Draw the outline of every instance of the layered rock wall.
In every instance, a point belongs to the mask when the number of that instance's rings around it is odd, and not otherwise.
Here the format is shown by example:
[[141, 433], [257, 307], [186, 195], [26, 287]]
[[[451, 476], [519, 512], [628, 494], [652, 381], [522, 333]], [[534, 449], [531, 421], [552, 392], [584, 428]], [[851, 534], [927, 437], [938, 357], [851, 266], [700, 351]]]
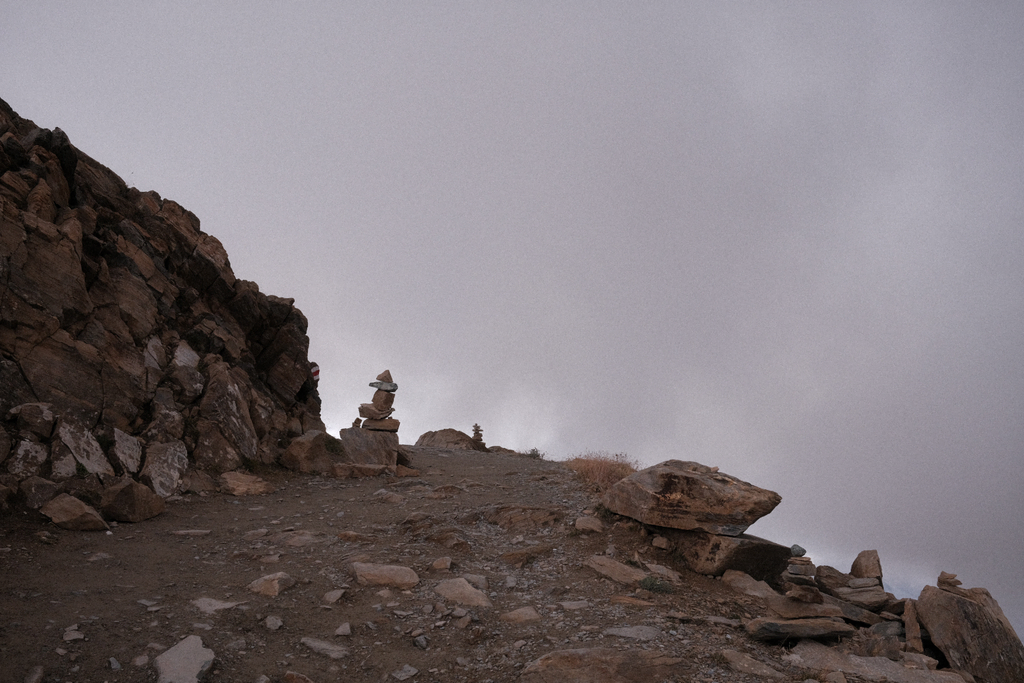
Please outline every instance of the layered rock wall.
[[59, 481], [90, 474], [100, 478], [127, 475], [173, 487], [183, 472], [152, 471], [159, 462], [180, 470], [182, 452], [188, 466], [221, 474], [249, 462], [275, 463], [292, 438], [312, 429], [323, 429], [308, 356], [307, 321], [292, 300], [263, 294], [255, 283], [236, 279], [221, 242], [201, 230], [198, 218], [175, 202], [127, 186], [117, 175], [73, 146], [61, 129], [45, 130], [18, 116], [0, 99], [0, 420], [0, 483], [11, 489], [30, 476]]

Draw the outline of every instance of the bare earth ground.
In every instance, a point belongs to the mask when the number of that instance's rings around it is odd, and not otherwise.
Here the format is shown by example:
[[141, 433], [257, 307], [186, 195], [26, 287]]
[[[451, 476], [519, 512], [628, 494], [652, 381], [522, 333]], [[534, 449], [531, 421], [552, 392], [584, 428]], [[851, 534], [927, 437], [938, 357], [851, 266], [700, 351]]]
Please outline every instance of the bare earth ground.
[[[43, 666], [43, 682], [157, 681], [152, 659], [187, 635], [198, 635], [217, 657], [205, 681], [254, 683], [262, 676], [277, 683], [291, 670], [316, 682], [400, 680], [391, 675], [408, 665], [419, 672], [408, 681], [515, 681], [526, 663], [554, 650], [585, 647], [653, 649], [684, 658], [674, 681], [745, 682], [770, 680], [729, 671], [718, 652], [727, 647], [777, 665], [784, 650], [749, 641], [742, 628], [705, 621], [704, 617], [745, 619], [768, 613], [759, 599], [740, 596], [719, 582], [687, 571], [651, 544], [636, 522], [611, 518], [604, 533], [580, 534], [572, 525], [597, 499], [564, 465], [523, 456], [418, 448], [412, 458], [420, 476], [338, 480], [276, 471], [261, 474], [278, 488], [261, 496], [188, 495], [170, 500], [166, 513], [142, 523], [113, 526], [110, 532], [70, 532], [52, 526], [39, 514], [20, 512], [0, 518], [0, 681], [23, 683], [34, 667]], [[671, 593], [637, 591], [602, 578], [583, 563], [590, 555], [607, 552], [621, 561], [639, 559], [675, 567], [684, 577]], [[418, 572], [420, 583], [408, 591], [357, 585], [349, 571], [351, 561], [404, 565]], [[469, 574], [485, 577], [493, 608], [467, 608], [468, 615], [432, 591], [439, 581]], [[547, 522], [487, 521], [487, 513], [502, 505], [550, 507]], [[273, 598], [246, 589], [255, 578], [284, 571], [297, 582]], [[606, 627], [655, 626], [660, 634], [646, 642], [602, 633]], [[349, 656], [334, 660], [300, 643], [305, 636], [347, 647]], [[524, 606], [535, 606], [542, 619], [522, 624], [503, 622], [498, 616]], [[192, 602], [202, 598], [242, 604], [205, 614]], [[517, 549], [541, 551], [518, 566], [498, 557]], [[449, 571], [430, 568], [443, 555], [453, 560]], [[341, 588], [346, 592], [336, 603], [325, 604], [324, 595]], [[787, 671], [787, 680], [804, 681], [803, 672]], [[351, 635], [334, 635], [343, 623], [350, 623]], [[622, 604], [623, 595], [649, 604]], [[210, 532], [204, 535], [180, 535], [181, 531]]]

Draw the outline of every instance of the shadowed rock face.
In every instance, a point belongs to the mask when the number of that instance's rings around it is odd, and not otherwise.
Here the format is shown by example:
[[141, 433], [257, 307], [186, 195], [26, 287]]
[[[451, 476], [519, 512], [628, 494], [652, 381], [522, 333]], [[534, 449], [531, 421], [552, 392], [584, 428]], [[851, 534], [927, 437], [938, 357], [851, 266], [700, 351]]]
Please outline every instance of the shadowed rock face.
[[[134, 463], [124, 454], [160, 452], [159, 444], [182, 444], [189, 465], [220, 473], [250, 462], [275, 463], [291, 438], [311, 429], [323, 429], [308, 359], [307, 321], [291, 300], [262, 294], [256, 284], [236, 279], [222, 244], [200, 229], [198, 218], [174, 202], [127, 186], [118, 176], [74, 147], [63, 132], [39, 129], [0, 100], [0, 417], [5, 435], [0, 441], [0, 471], [0, 484], [11, 488], [28, 476], [68, 478], [85, 472], [103, 479], [116, 475], [136, 476], [143, 470], [163, 481], [175, 481], [145, 462]], [[24, 404], [40, 405], [52, 413], [52, 433], [42, 434], [35, 423], [12, 410]], [[23, 453], [56, 452], [59, 463], [20, 458], [12, 471], [6, 456], [24, 442]]]
[[[939, 587], [927, 586], [923, 589], [916, 604], [918, 618], [927, 631], [934, 645], [942, 651], [953, 668], [968, 672], [978, 681], [994, 683], [998, 681], [1024, 680], [1024, 646], [991, 594], [984, 588], [962, 589], [953, 574], [940, 576]], [[952, 579], [942, 580], [950, 575]]]
[[699, 530], [719, 535], [734, 536], [741, 534], [758, 519], [770, 513], [781, 501], [781, 496], [695, 462], [669, 460], [626, 477], [610, 488], [603, 497], [603, 504], [613, 512], [630, 517], [646, 524], [685, 530]]

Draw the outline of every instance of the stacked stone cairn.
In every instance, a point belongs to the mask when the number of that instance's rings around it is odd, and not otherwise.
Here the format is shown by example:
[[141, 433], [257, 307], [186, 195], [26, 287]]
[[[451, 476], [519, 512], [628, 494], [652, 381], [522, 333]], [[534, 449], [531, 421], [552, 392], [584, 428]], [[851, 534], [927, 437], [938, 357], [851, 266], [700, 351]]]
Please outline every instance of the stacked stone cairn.
[[782, 581], [797, 585], [804, 585], [811, 586], [815, 585], [815, 578], [816, 568], [813, 562], [810, 558], [803, 556], [794, 556], [789, 559], [786, 571], [782, 573], [781, 577]]
[[472, 439], [481, 446], [486, 447], [483, 437], [482, 427], [477, 423], [475, 423], [472, 428], [473, 430]]
[[359, 414], [363, 421], [361, 427], [370, 430], [397, 433], [401, 421], [390, 417], [393, 412], [394, 395], [398, 388], [389, 370], [385, 370], [376, 377], [377, 381], [369, 383], [369, 386], [377, 388], [370, 403], [364, 403], [359, 406]]

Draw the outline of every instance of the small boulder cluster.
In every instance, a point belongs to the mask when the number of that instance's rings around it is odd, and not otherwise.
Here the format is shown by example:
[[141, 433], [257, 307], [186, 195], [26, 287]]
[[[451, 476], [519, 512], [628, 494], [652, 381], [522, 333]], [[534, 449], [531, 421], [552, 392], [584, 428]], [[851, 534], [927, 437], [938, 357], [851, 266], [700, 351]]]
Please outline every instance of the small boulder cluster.
[[789, 548], [743, 533], [750, 524], [775, 509], [782, 497], [698, 463], [668, 460], [624, 478], [605, 493], [602, 502], [609, 510], [642, 522], [653, 535], [652, 546], [673, 553], [697, 573], [719, 577], [738, 592], [761, 598], [776, 616], [751, 619], [744, 625], [749, 637], [763, 642], [800, 643], [783, 658], [804, 668], [845, 672], [870, 680], [911, 681], [1017, 681], [1024, 670], [1024, 646], [992, 596], [983, 588], [962, 589], [954, 574], [941, 574], [936, 587], [926, 586], [917, 599], [899, 598], [884, 589], [882, 567], [876, 550], [861, 551], [847, 574], [830, 566], [816, 566], [799, 545]]

